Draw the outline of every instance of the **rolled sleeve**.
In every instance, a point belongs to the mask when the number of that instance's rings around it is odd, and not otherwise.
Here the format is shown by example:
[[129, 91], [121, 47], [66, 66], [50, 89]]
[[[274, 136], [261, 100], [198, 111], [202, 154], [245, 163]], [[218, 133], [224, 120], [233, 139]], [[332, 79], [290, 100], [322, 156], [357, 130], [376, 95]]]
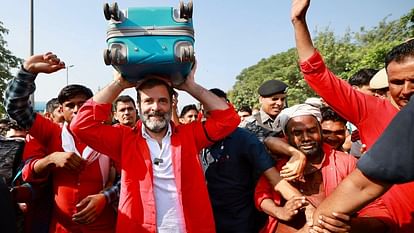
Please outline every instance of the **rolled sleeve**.
[[325, 62], [324, 64], [323, 59], [320, 53], [315, 49], [315, 51], [313, 55], [311, 57], [304, 61], [300, 62], [300, 67], [301, 71], [305, 74], [316, 73], [314, 72], [319, 73], [326, 69]]
[[212, 140], [217, 141], [227, 136], [235, 130], [240, 122], [240, 118], [234, 108], [230, 104], [228, 109], [222, 110], [215, 110], [209, 111], [209, 116], [204, 125], [207, 136]]

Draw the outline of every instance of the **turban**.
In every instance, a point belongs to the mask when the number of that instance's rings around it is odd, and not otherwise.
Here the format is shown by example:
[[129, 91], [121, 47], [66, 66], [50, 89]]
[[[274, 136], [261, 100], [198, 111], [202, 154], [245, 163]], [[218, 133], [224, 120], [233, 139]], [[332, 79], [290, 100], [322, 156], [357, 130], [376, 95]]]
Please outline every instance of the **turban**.
[[279, 114], [276, 119], [276, 124], [279, 130], [281, 130], [285, 133], [287, 123], [291, 118], [299, 116], [313, 116], [320, 122], [322, 118], [321, 114], [320, 109], [313, 106], [309, 104], [298, 104], [291, 107], [283, 109]]

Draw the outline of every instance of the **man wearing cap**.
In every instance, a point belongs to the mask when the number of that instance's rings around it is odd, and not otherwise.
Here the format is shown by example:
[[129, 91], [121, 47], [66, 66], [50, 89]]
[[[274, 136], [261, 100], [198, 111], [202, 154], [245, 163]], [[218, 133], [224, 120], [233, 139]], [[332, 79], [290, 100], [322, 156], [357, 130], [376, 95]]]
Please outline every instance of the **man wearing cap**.
[[[217, 233], [226, 232], [257, 232], [260, 226], [259, 217], [254, 205], [253, 200], [254, 189], [259, 175], [263, 174], [271, 184], [273, 189], [281, 192], [283, 196], [290, 199], [294, 196], [302, 196], [299, 191], [293, 188], [289, 183], [282, 179], [274, 167], [274, 161], [268, 154], [263, 144], [250, 132], [241, 128], [237, 128], [230, 135], [204, 150], [202, 154], [202, 161], [206, 169], [205, 175], [210, 198], [212, 204]], [[209, 90], [226, 102], [228, 101], [226, 93], [217, 88]]]
[[[291, 18], [295, 33], [296, 45], [300, 61], [300, 67], [306, 82], [336, 111], [343, 117], [357, 126], [360, 132], [361, 140], [369, 149], [379, 137], [398, 111], [408, 103], [410, 97], [414, 92], [414, 40], [407, 41], [393, 48], [385, 57], [385, 66], [387, 73], [390, 93], [398, 108], [392, 105], [389, 101], [364, 94], [354, 90], [347, 83], [341, 79], [336, 77], [326, 66], [321, 55], [314, 47], [307, 25], [306, 18], [306, 14], [310, 4], [310, 0], [294, 0], [292, 3]], [[414, 194], [414, 182], [401, 185], [394, 185], [383, 197], [384, 202], [394, 218], [399, 227], [398, 232], [412, 232], [414, 225], [414, 219], [412, 214], [414, 210], [414, 200], [412, 197]], [[322, 215], [333, 215], [326, 209], [316, 213], [314, 219], [318, 219]], [[317, 220], [313, 223], [319, 224]]]
[[246, 119], [245, 124], [241, 126], [254, 133], [258, 137], [260, 141], [263, 141], [266, 136], [272, 135], [276, 135], [277, 126], [273, 123], [278, 114], [282, 111], [285, 106], [286, 98], [286, 94], [288, 86], [284, 82], [277, 80], [268, 80], [261, 85], [258, 90], [259, 95], [259, 100], [261, 107], [259, 112]]
[[[306, 155], [307, 159], [304, 175], [304, 180], [293, 182], [292, 185], [302, 192], [313, 206], [318, 206], [320, 202], [334, 190], [341, 180], [354, 170], [356, 163], [356, 159], [341, 151], [337, 151], [327, 144], [323, 143], [323, 137], [320, 122], [322, 117], [319, 109], [308, 104], [300, 104], [284, 109], [277, 117], [276, 122], [281, 128], [284, 131], [290, 145], [296, 148]], [[299, 200], [294, 199], [286, 201], [277, 193], [273, 191], [268, 182], [262, 177], [259, 181], [255, 193], [255, 198], [256, 206], [269, 215], [267, 224], [261, 232], [295, 232], [302, 227], [306, 228], [305, 223], [313, 213], [313, 209], [308, 209], [302, 212], [302, 205], [298, 205]], [[358, 216], [363, 216], [363, 218], [353, 218], [350, 223], [353, 232], [387, 232], [388, 224], [392, 224], [390, 213], [385, 208], [380, 198], [378, 200], [360, 212]], [[274, 144], [275, 138], [270, 137], [266, 139], [265, 144], [273, 152], [278, 143]], [[279, 170], [286, 162], [286, 158], [281, 157], [277, 162], [276, 166]]]

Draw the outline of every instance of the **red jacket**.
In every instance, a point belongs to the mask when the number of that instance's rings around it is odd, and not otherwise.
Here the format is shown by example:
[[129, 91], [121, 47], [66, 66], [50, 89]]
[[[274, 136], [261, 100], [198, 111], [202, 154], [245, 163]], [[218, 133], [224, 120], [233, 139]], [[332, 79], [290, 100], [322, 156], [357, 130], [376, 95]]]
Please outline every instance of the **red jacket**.
[[[99, 217], [93, 223], [85, 225], [78, 224], [72, 221], [72, 215], [78, 212], [76, 205], [87, 196], [100, 193], [103, 189], [102, 182], [102, 176], [98, 160], [96, 160], [88, 165], [78, 174], [71, 172], [64, 168], [55, 168], [51, 169], [52, 181], [53, 181], [54, 203], [52, 217], [50, 225], [49, 232], [103, 232], [110, 233], [115, 231], [115, 214], [110, 205], [107, 205]], [[34, 164], [41, 158], [53, 152], [63, 152], [61, 134], [62, 130], [60, 126], [38, 114], [29, 132], [45, 150], [41, 154], [42, 148], [35, 144], [27, 148], [27, 155], [32, 156], [32, 160], [26, 164], [23, 170], [23, 177], [26, 182], [43, 182], [47, 179], [47, 175], [41, 177], [34, 172]], [[81, 151], [87, 146], [82, 143], [76, 138], [74, 138], [77, 149]]]
[[[317, 51], [307, 60], [301, 63], [300, 66], [306, 81], [316, 93], [322, 97], [332, 108], [347, 120], [356, 125], [359, 130], [362, 142], [367, 145], [368, 150], [382, 133], [397, 113], [399, 111], [389, 101], [372, 96], [366, 95], [354, 89], [345, 81], [337, 77], [326, 67], [320, 54]], [[385, 204], [391, 213], [395, 221], [399, 226], [398, 232], [412, 232], [414, 228], [414, 220], [413, 216], [414, 208], [414, 182], [394, 186], [382, 197]]]
[[[325, 159], [322, 165], [321, 170], [325, 195], [328, 196], [346, 176], [354, 170], [356, 166], [356, 158], [342, 152], [333, 150], [326, 144], [324, 144]], [[278, 192], [275, 192], [273, 188], [263, 175], [259, 180], [259, 181], [256, 187], [254, 200], [257, 208], [261, 211], [261, 202], [265, 199], [272, 199], [276, 205], [281, 205], [281, 198], [282, 198]], [[392, 227], [393, 227], [393, 223], [391, 215], [380, 198], [379, 198], [359, 212], [359, 216], [376, 217]], [[279, 220], [269, 215], [265, 226], [261, 229], [260, 233], [270, 233], [275, 232], [278, 221]], [[288, 160], [278, 160], [275, 166], [279, 172]]]
[[[101, 124], [109, 116], [111, 109], [111, 104], [98, 104], [89, 99], [79, 111], [71, 125], [72, 131], [94, 149], [111, 157], [115, 161], [120, 163], [122, 171], [120, 200], [118, 209], [117, 232], [156, 232], [156, 211], [153, 182], [152, 164], [148, 147], [146, 141], [141, 134], [142, 124], [139, 120], [135, 128], [117, 127]], [[185, 220], [186, 232], [202, 233], [215, 232], [215, 228], [213, 215], [201, 165], [198, 159], [198, 154], [201, 149], [213, 143], [206, 136], [213, 140], [218, 140], [230, 134], [239, 124], [240, 119], [234, 109], [230, 107], [226, 110], [213, 110], [205, 123], [195, 122], [185, 125], [173, 126], [171, 139], [173, 166], [179, 199], [182, 206]]]

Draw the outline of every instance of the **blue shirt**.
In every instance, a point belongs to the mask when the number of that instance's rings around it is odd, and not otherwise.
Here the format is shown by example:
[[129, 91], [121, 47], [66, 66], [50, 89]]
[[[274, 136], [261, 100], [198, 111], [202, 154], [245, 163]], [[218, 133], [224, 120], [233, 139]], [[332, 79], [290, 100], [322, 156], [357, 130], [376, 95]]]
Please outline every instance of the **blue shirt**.
[[254, 204], [253, 199], [255, 187], [258, 177], [265, 171], [274, 166], [274, 161], [268, 154], [264, 146], [255, 135], [246, 130], [238, 127], [234, 132], [224, 139], [216, 143], [212, 146], [204, 150], [202, 160], [209, 163], [206, 172], [207, 185], [213, 209], [217, 232], [253, 232], [256, 223], [255, 214], [256, 210]]

